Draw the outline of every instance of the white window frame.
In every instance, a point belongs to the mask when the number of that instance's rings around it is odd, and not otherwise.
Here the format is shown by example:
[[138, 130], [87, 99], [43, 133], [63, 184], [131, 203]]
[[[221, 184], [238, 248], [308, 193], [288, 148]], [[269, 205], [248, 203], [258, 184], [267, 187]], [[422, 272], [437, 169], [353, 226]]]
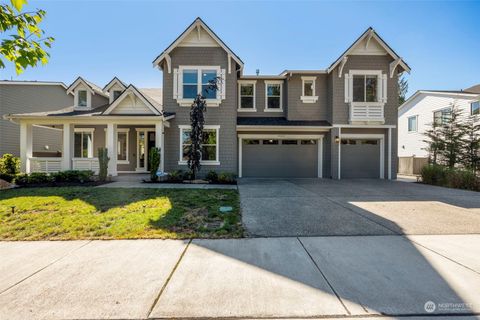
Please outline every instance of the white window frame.
[[[192, 104], [194, 99], [188, 98], [183, 99], [183, 70], [197, 70], [197, 94], [202, 92], [202, 70], [215, 70], [217, 74], [217, 78], [222, 76], [222, 70], [220, 66], [191, 66], [183, 65], [178, 67], [178, 85], [177, 89], [178, 95], [177, 101], [180, 106], [190, 107]], [[207, 105], [209, 107], [218, 107], [221, 102], [221, 89], [216, 91], [216, 99], [206, 99]], [[222, 81], [226, 81], [223, 78]], [[220, 86], [224, 86], [221, 83]]]
[[475, 114], [473, 112], [473, 106], [476, 102], [477, 106], [478, 104], [480, 109], [480, 101], [474, 101], [470, 103], [470, 115], [473, 116], [480, 116], [480, 110], [479, 113]]
[[[264, 112], [283, 112], [283, 81], [279, 80], [273, 81], [275, 80], [266, 80], [264, 81], [265, 85], [265, 105]], [[272, 108], [268, 108], [268, 85], [280, 85], [280, 108], [276, 109]]]
[[442, 113], [442, 119], [441, 117], [442, 122], [439, 124], [437, 125], [442, 125], [444, 124], [443, 119], [443, 112], [446, 111], [452, 112], [452, 108], [450, 107], [446, 107], [438, 109], [437, 109], [433, 111], [432, 112], [432, 116], [433, 120], [432, 123], [435, 123], [435, 113], [440, 112]]
[[[130, 129], [128, 128], [117, 128], [117, 142], [116, 140], [117, 145], [117, 164], [130, 164], [129, 157], [129, 133]], [[118, 158], [119, 154], [118, 153], [120, 150], [120, 149], [118, 145], [119, 138], [118, 140], [119, 134], [126, 134], [126, 160], [119, 160]]]
[[[256, 106], [256, 80], [253, 81], [249, 80], [238, 80], [238, 106], [237, 111], [240, 112], [255, 112], [257, 111]], [[241, 103], [241, 86], [243, 85], [253, 85], [253, 108], [242, 108]]]
[[[91, 150], [89, 150], [86, 152], [90, 155], [87, 157], [82, 157], [84, 156], [76, 157], [74, 156], [73, 160], [74, 159], [88, 159], [95, 158], [94, 155], [94, 134], [95, 128], [74, 128], [74, 133], [82, 133], [81, 142], [82, 140], [82, 148], [83, 150], [83, 133], [90, 133], [92, 138], [91, 141]], [[73, 145], [73, 154], [75, 154], [75, 142]], [[81, 154], [82, 156], [83, 153], [81, 149], [80, 155]]]
[[[220, 129], [220, 125], [204, 125], [204, 129], [212, 130], [216, 130], [216, 160], [202, 160], [199, 162], [203, 165], [220, 165], [219, 155], [220, 135], [219, 136]], [[187, 165], [187, 161], [183, 159], [183, 142], [182, 138], [183, 136], [183, 132], [186, 130], [191, 130], [191, 126], [189, 125], [179, 125], [179, 159], [178, 164], [181, 165]]]
[[[414, 133], [418, 132], [418, 115], [413, 115], [415, 116], [409, 116], [407, 119], [407, 132], [410, 133]], [[415, 128], [414, 130], [410, 130], [410, 119], [411, 119], [414, 118], [415, 120]]]
[[[300, 98], [303, 103], [314, 103], [318, 100], [318, 96], [316, 94], [316, 81], [317, 77], [311, 77], [303, 76], [301, 77], [302, 81], [302, 95]], [[311, 81], [313, 82], [312, 89], [312, 96], [306, 96], [305, 93], [305, 84], [307, 81]]]
[[[382, 72], [382, 70], [349, 70], [349, 72], [345, 77], [345, 90], [348, 91], [348, 99], [344, 99], [348, 102], [353, 106], [384, 106], [387, 101], [386, 94], [387, 80], [387, 75]], [[353, 75], [370, 76], [377, 76], [377, 102], [357, 102], [353, 101]]]
[[[82, 87], [78, 87], [74, 92], [74, 105], [76, 108], [83, 109], [87, 109], [91, 107], [91, 95], [90, 91], [86, 88]], [[85, 91], [86, 93], [86, 105], [84, 106], [80, 106], [79, 103], [79, 96], [81, 91]]]

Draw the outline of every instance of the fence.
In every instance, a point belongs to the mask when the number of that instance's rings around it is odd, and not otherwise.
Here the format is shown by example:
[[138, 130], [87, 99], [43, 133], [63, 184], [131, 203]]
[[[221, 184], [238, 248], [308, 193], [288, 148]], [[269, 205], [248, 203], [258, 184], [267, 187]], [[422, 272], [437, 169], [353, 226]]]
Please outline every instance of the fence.
[[413, 175], [417, 175], [421, 173], [421, 171], [422, 167], [428, 164], [428, 158], [418, 157], [399, 157], [398, 169], [398, 173], [400, 174]]

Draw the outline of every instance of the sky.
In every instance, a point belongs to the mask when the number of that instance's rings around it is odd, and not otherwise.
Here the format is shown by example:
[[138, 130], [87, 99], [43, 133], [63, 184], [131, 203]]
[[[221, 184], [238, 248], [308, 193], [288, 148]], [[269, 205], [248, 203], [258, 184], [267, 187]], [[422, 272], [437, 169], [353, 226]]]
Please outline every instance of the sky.
[[43, 1], [30, 0], [27, 10], [38, 8], [46, 10], [47, 15], [42, 25], [47, 35], [55, 37], [48, 65], [28, 69], [18, 77], [11, 65], [0, 71], [0, 79], [62, 81], [68, 85], [80, 75], [102, 87], [115, 76], [138, 87], [162, 87], [162, 72], [152, 67], [152, 61], [199, 15], [213, 30], [245, 63], [244, 74], [254, 74], [257, 68], [261, 74], [278, 74], [285, 69], [325, 69], [336, 59], [370, 26], [409, 64], [412, 70], [407, 77], [409, 85], [409, 96], [419, 89], [458, 90], [480, 83], [480, 0], [467, 2], [457, 1], [446, 2], [432, 1], [334, 1], [194, 1], [75, 1], [71, 0]]

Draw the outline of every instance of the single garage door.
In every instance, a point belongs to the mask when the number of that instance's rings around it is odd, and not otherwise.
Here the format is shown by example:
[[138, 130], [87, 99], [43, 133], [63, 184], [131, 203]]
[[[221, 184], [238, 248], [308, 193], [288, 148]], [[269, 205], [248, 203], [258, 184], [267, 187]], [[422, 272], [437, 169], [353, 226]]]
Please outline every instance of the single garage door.
[[317, 177], [318, 155], [318, 146], [316, 140], [281, 140], [277, 139], [263, 140], [250, 139], [243, 140], [242, 153], [242, 177], [287, 177], [291, 178], [296, 177]]
[[341, 143], [341, 178], [380, 178], [380, 140], [360, 139], [342, 139]]

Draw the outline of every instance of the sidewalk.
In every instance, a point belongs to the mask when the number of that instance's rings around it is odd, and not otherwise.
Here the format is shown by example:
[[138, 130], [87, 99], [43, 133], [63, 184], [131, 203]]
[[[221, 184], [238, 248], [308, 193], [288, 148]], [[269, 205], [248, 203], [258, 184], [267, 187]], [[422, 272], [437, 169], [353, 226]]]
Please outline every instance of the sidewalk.
[[273, 238], [259, 238], [232, 240], [152, 240], [37, 242], [0, 242], [0, 319], [145, 319], [168, 318], [289, 318], [403, 316], [463, 314], [469, 315], [480, 312], [480, 235], [443, 235], [439, 236], [412, 236], [408, 238], [400, 236]]

